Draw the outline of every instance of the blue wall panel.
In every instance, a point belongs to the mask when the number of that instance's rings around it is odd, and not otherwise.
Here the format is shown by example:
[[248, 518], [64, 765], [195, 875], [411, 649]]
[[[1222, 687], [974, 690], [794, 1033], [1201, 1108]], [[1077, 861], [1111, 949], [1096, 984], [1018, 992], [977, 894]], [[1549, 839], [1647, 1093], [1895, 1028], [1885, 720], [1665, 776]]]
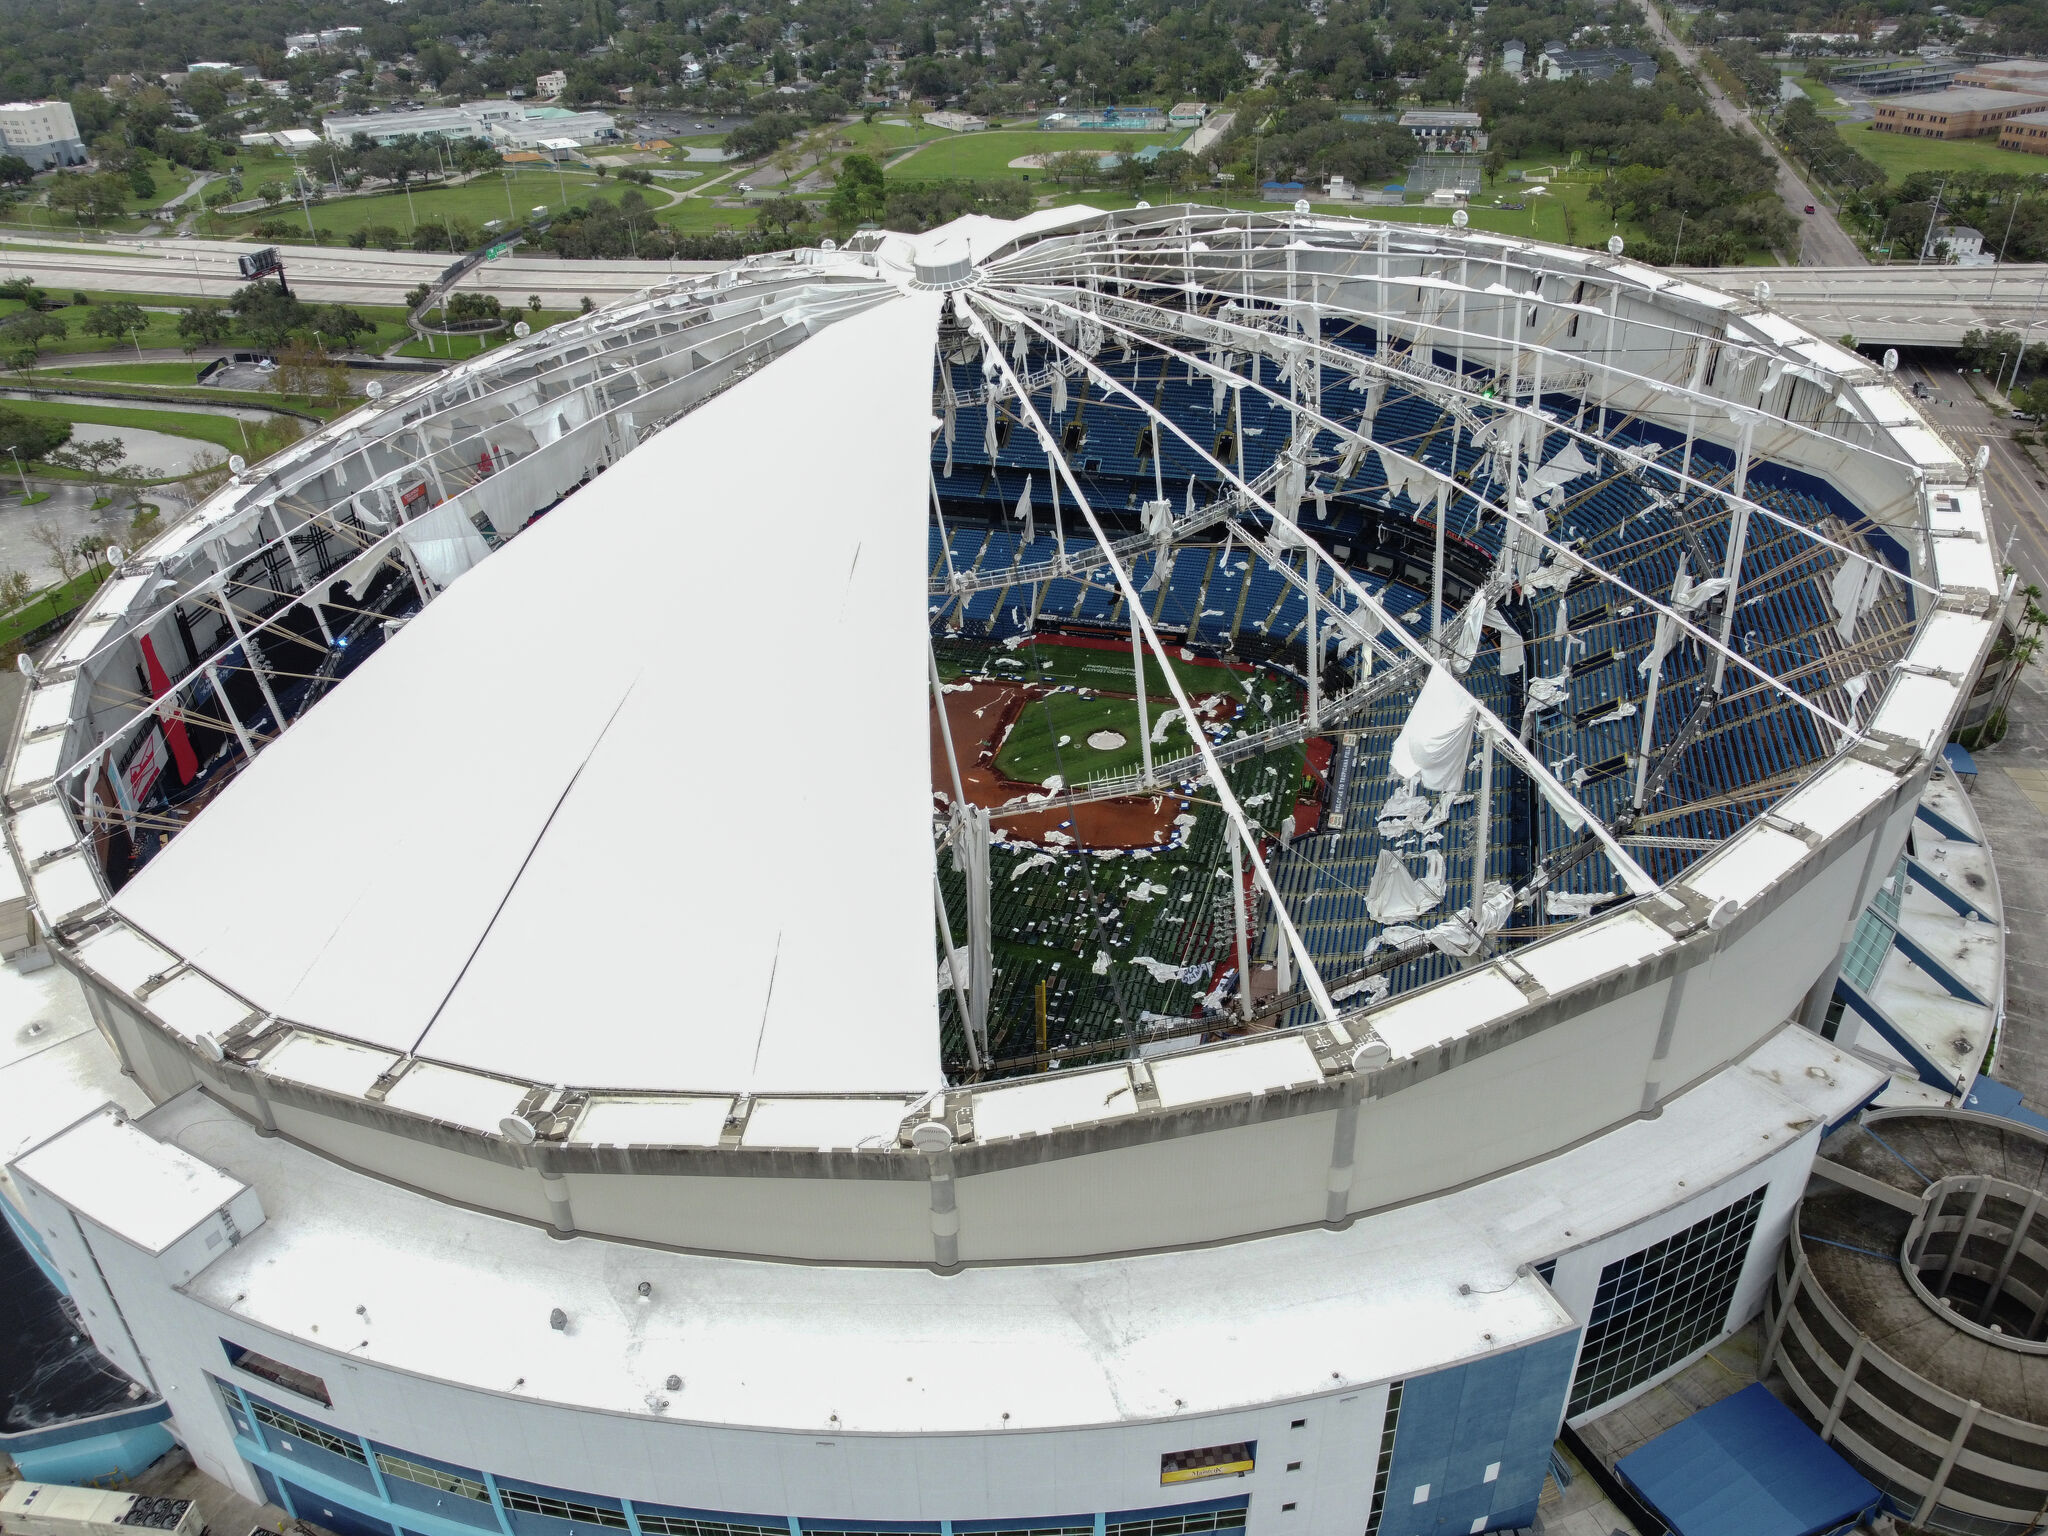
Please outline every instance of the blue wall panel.
[[[1577, 1334], [1568, 1334], [1458, 1368], [1408, 1379], [1404, 1386], [1379, 1536], [1447, 1536], [1525, 1526], [1532, 1523], [1565, 1402], [1578, 1344]], [[1415, 1495], [1426, 1484], [1428, 1493], [1421, 1503]], [[1491, 1482], [1485, 1474], [1498, 1465]]]
[[296, 1484], [281, 1479], [284, 1490], [291, 1498], [297, 1518], [322, 1527], [341, 1536], [395, 1536], [394, 1527], [381, 1521], [371, 1519], [340, 1499], [325, 1499]]
[[114, 1430], [61, 1443], [48, 1444], [39, 1449], [11, 1449], [11, 1456], [23, 1480], [78, 1485], [127, 1480], [137, 1475], [172, 1449], [174, 1441], [162, 1422]]

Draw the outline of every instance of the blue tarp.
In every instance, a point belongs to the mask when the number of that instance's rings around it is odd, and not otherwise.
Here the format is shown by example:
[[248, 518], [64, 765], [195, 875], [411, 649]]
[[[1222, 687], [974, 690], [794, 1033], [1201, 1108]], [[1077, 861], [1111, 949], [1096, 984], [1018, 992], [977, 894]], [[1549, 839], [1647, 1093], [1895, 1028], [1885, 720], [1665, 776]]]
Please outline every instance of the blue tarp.
[[1680, 1536], [1809, 1536], [1844, 1529], [1868, 1518], [1882, 1502], [1881, 1493], [1759, 1382], [1694, 1415], [1617, 1463], [1619, 1476]]

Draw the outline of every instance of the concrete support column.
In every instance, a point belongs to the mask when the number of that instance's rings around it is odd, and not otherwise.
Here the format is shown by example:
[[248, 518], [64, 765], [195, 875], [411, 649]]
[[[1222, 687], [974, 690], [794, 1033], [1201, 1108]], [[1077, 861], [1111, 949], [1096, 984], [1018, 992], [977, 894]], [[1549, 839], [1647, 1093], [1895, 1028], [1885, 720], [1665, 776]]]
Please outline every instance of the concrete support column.
[[1807, 1276], [1807, 1266], [1803, 1250], [1795, 1250], [1793, 1274], [1786, 1285], [1784, 1298], [1772, 1323], [1759, 1361], [1758, 1374], [1760, 1380], [1767, 1377], [1774, 1361], [1789, 1319], [1796, 1305]]
[[1927, 1494], [1915, 1514], [1912, 1523], [1916, 1526], [1926, 1526], [1938, 1504], [1964, 1444], [1980, 1410], [1980, 1403], [1970, 1399], [1947, 1448], [1944, 1458]]
[[959, 1267], [959, 1222], [952, 1150], [954, 1137], [947, 1125], [940, 1120], [926, 1120], [917, 1124], [910, 1134], [911, 1145], [926, 1159], [930, 1191], [929, 1220], [933, 1249], [933, 1268], [943, 1273], [951, 1273]]
[[1859, 1332], [1820, 1429], [1820, 1438], [1825, 1442], [1831, 1442], [1861, 1364], [1869, 1341], [1867, 1336]]

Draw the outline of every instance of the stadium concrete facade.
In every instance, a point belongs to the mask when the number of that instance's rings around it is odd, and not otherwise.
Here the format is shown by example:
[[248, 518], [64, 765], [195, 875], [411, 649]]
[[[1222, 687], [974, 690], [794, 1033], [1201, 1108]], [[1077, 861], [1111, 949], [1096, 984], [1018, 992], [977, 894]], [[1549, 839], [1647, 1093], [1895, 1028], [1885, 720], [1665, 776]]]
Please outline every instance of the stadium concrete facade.
[[0, 1064], [11, 1106], [0, 1207], [205, 1472], [342, 1536], [800, 1536], [806, 1532], [1480, 1532], [1531, 1524], [1560, 1421], [1593, 1419], [1680, 1369], [1763, 1308], [1823, 1138], [1916, 1075], [1912, 1058], [1837, 997], [1850, 939], [1897, 862], [2005, 596], [1977, 476], [1880, 368], [1770, 312], [1612, 255], [1306, 213], [1056, 210], [777, 256], [666, 285], [386, 396], [252, 470], [137, 553], [33, 673], [7, 785], [6, 836], [57, 969], [27, 983], [82, 992], [91, 1025], [18, 1039]]

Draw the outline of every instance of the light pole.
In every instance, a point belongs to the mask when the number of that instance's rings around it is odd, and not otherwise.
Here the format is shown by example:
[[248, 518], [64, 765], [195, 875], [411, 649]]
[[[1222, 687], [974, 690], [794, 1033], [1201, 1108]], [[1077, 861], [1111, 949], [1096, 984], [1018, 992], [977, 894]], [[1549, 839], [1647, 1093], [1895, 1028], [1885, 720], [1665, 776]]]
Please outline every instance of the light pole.
[[18, 453], [18, 447], [11, 445], [8, 450], [14, 461], [18, 476], [20, 480], [24, 502], [29, 497], [29, 490]]

